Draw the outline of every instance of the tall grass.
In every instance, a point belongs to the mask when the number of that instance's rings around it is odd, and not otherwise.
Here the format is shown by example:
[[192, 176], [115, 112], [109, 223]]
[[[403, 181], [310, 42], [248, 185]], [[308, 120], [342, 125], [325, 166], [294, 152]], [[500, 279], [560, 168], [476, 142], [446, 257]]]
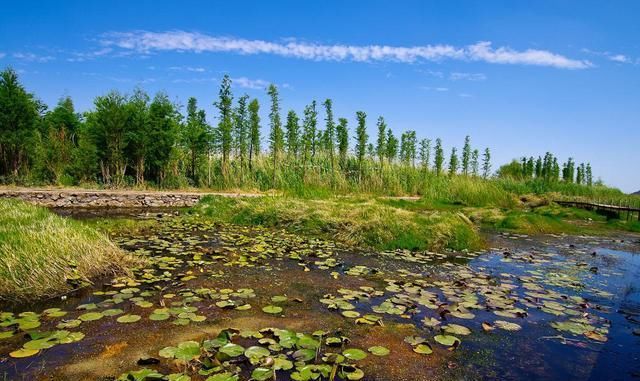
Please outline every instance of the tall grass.
[[116, 273], [126, 273], [128, 266], [135, 264], [136, 260], [123, 252], [104, 235], [79, 222], [57, 216], [46, 209], [14, 200], [0, 199], [0, 300], [11, 301], [22, 301], [57, 295], [71, 289], [71, 283], [86, 282], [97, 276]]
[[482, 240], [474, 225], [457, 211], [439, 211], [410, 210], [400, 205], [394, 206], [383, 200], [368, 198], [303, 199], [288, 197], [265, 197], [258, 199], [237, 199], [209, 196], [203, 199], [193, 210], [197, 213], [215, 221], [246, 225], [258, 225], [268, 227], [283, 228], [296, 233], [330, 239], [352, 246], [382, 250], [405, 249], [415, 250], [464, 249], [477, 249], [482, 247]]

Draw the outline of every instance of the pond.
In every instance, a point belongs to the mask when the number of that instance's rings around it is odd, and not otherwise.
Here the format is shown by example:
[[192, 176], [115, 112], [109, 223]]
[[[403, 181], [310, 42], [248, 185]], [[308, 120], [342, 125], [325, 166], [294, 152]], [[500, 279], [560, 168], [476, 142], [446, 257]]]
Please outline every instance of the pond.
[[[195, 217], [152, 213], [136, 214], [137, 218], [156, 218], [161, 222], [143, 234], [123, 234], [113, 239], [123, 248], [147, 260], [128, 276], [105, 278], [66, 297], [30, 305], [0, 306], [0, 374], [7, 380], [255, 380], [471, 380], [475, 379], [622, 380], [640, 377], [640, 242], [637, 236], [606, 237], [493, 235], [488, 238], [493, 249], [472, 253], [361, 252], [319, 239], [310, 239], [281, 231], [207, 223]], [[94, 213], [83, 213], [75, 217], [94, 218]]]

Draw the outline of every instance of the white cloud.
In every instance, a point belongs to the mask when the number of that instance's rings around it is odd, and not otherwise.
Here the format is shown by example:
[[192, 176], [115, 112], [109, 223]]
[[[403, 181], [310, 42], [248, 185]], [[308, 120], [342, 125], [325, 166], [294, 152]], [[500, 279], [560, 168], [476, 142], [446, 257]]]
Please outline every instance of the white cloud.
[[589, 49], [583, 48], [582, 51], [590, 54], [604, 57], [609, 60], [615, 62], [628, 64], [633, 63], [633, 60], [629, 57], [625, 55], [621, 54], [616, 54], [606, 51], [594, 51]]
[[505, 64], [517, 64], [547, 66], [568, 69], [583, 69], [593, 66], [589, 61], [571, 59], [558, 54], [543, 50], [532, 49], [528, 49], [524, 51], [517, 51], [507, 47], [492, 48], [491, 42], [484, 41], [467, 47], [469, 60], [482, 61], [490, 63]]
[[621, 63], [630, 63], [632, 62], [631, 59], [624, 55], [620, 54], [615, 54], [617, 55], [612, 55], [607, 57], [612, 61], [618, 62]]
[[464, 98], [474, 97], [473, 96], [473, 95], [466, 93], [459, 93], [458, 96]]
[[441, 92], [445, 92], [449, 91], [449, 88], [445, 87], [433, 87], [423, 86], [422, 89], [432, 91]]
[[486, 75], [482, 73], [471, 73], [457, 72], [453, 72], [449, 74], [449, 79], [454, 80], [462, 80], [477, 81], [481, 81], [486, 80]]
[[111, 53], [114, 49], [107, 47], [96, 50], [85, 53], [79, 52], [70, 53], [74, 56], [66, 59], [69, 62], [82, 62], [100, 57]]
[[195, 78], [179, 79], [175, 79], [171, 81], [174, 83], [201, 83], [212, 82], [216, 82], [218, 79], [214, 77], [203, 77], [201, 78]]
[[253, 89], [260, 90], [265, 89], [269, 86], [270, 82], [260, 79], [251, 79], [244, 77], [240, 77], [236, 78], [232, 78], [232, 85], [242, 88]]
[[384, 61], [411, 63], [425, 61], [439, 61], [447, 59], [478, 61], [499, 64], [516, 64], [544, 66], [567, 69], [583, 69], [593, 66], [589, 61], [571, 59], [561, 55], [543, 50], [530, 49], [519, 51], [506, 47], [493, 48], [490, 42], [481, 42], [463, 47], [459, 47], [443, 44], [405, 47], [401, 46], [371, 45], [356, 46], [352, 45], [326, 45], [288, 40], [280, 43], [261, 40], [252, 40], [229, 37], [212, 36], [200, 33], [175, 30], [164, 32], [136, 31], [130, 32], [112, 32], [102, 36], [101, 43], [106, 47], [116, 47], [124, 50], [147, 54], [155, 51], [202, 52], [230, 52], [247, 55], [256, 54], [267, 54], [319, 61], [350, 61], [361, 62]]
[[45, 63], [55, 59], [55, 57], [51, 56], [42, 56], [32, 53], [26, 53], [18, 52], [13, 54], [13, 58], [29, 62], [34, 62]]
[[201, 67], [181, 66], [173, 66], [168, 69], [170, 70], [178, 71], [182, 71], [195, 72], [202, 73], [206, 71], [206, 69]]

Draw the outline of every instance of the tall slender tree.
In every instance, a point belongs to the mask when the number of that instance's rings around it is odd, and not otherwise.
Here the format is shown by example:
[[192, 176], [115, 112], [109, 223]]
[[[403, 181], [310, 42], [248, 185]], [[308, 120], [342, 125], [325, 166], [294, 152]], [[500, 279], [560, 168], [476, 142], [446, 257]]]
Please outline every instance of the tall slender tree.
[[287, 122], [285, 126], [286, 144], [287, 155], [291, 158], [295, 159], [298, 155], [299, 146], [300, 142], [300, 130], [299, 119], [297, 115], [294, 110], [289, 110], [287, 117]]
[[238, 99], [237, 106], [234, 113], [234, 138], [235, 154], [240, 160], [240, 167], [243, 171], [247, 163], [249, 144], [249, 122], [247, 104], [249, 97], [246, 93]]
[[376, 152], [379, 160], [380, 166], [382, 169], [384, 159], [387, 155], [387, 136], [386, 132], [387, 126], [383, 117], [381, 115], [378, 119], [377, 124], [378, 132], [377, 139]]
[[479, 153], [478, 149], [474, 149], [472, 152], [471, 159], [471, 165], [472, 175], [476, 178], [479, 174]]
[[398, 154], [398, 150], [399, 142], [397, 138], [394, 135], [391, 129], [387, 129], [387, 136], [386, 141], [387, 145], [386, 150], [386, 156], [389, 164], [393, 163], [396, 158]]
[[306, 176], [306, 169], [309, 162], [313, 156], [314, 144], [316, 137], [317, 112], [316, 109], [316, 102], [315, 100], [306, 106], [304, 110], [303, 131], [302, 144], [303, 178]]
[[220, 140], [219, 144], [222, 155], [222, 167], [223, 175], [226, 176], [228, 171], [228, 167], [231, 149], [232, 147], [232, 133], [233, 123], [232, 119], [233, 115], [232, 105], [233, 97], [231, 90], [231, 80], [228, 74], [225, 74], [221, 82], [218, 101], [213, 104], [219, 109], [219, 121], [217, 134]]
[[468, 134], [465, 138], [462, 154], [462, 172], [465, 176], [469, 176], [471, 157], [471, 150], [470, 137]]
[[181, 131], [181, 140], [189, 155], [190, 161], [188, 169], [189, 176], [196, 185], [199, 181], [197, 173], [198, 161], [200, 157], [206, 153], [209, 143], [209, 134], [205, 111], [203, 110], [198, 110], [196, 98], [190, 96], [187, 106], [187, 115], [186, 122]]
[[269, 136], [273, 167], [273, 185], [276, 186], [276, 177], [279, 159], [284, 146], [284, 139], [280, 117], [279, 95], [275, 85], [271, 84], [268, 88], [268, 94], [271, 100], [271, 104], [269, 117], [270, 121], [270, 134]]
[[249, 127], [250, 131], [249, 146], [249, 167], [251, 171], [253, 168], [253, 163], [260, 154], [260, 128], [259, 103], [257, 99], [253, 99], [249, 104], [248, 108], [249, 112]]
[[491, 155], [490, 150], [489, 148], [485, 148], [485, 150], [483, 154], [483, 178], [486, 178], [485, 179], [489, 177], [491, 172]]
[[338, 122], [337, 131], [337, 139], [339, 156], [341, 167], [344, 169], [346, 166], [348, 152], [349, 140], [348, 126], [348, 122], [346, 118], [339, 118]]
[[332, 173], [334, 170], [334, 156], [335, 126], [334, 119], [332, 107], [332, 99], [326, 99], [323, 104], [325, 108], [325, 119], [326, 125], [324, 134], [325, 148], [328, 153]]
[[457, 173], [459, 165], [459, 161], [457, 153], [457, 149], [454, 146], [452, 149], [450, 158], [449, 163], [449, 175], [454, 175]]
[[355, 149], [358, 166], [359, 178], [360, 179], [362, 178], [363, 170], [363, 164], [366, 153], [367, 146], [368, 142], [368, 136], [366, 130], [366, 113], [362, 111], [358, 111], [356, 114], [357, 122], [358, 124], [356, 130], [356, 142]]
[[440, 176], [443, 171], [444, 159], [444, 151], [442, 147], [442, 142], [440, 138], [436, 138], [436, 144], [434, 148], [434, 163], [435, 175]]

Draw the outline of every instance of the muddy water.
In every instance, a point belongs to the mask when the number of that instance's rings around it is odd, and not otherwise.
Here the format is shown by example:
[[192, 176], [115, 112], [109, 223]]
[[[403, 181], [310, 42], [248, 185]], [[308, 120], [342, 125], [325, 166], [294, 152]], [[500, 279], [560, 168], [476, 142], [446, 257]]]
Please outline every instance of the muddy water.
[[[166, 375], [184, 372], [194, 380], [204, 380], [202, 357], [187, 364], [160, 356], [159, 350], [191, 340], [202, 343], [230, 327], [245, 332], [273, 327], [309, 334], [323, 330], [325, 337], [347, 337], [350, 341], [335, 349], [324, 345], [317, 351], [338, 352], [348, 348], [386, 347], [391, 353], [383, 358], [371, 354], [352, 363], [364, 372], [365, 380], [501, 379], [597, 380], [632, 379], [640, 374], [640, 337], [633, 334], [640, 326], [640, 242], [637, 237], [607, 238], [497, 235], [491, 238], [493, 249], [479, 253], [371, 253], [354, 251], [326, 241], [307, 239], [282, 232], [209, 224], [195, 219], [164, 216], [158, 227], [140, 236], [123, 235], [115, 238], [121, 247], [149, 260], [129, 278], [105, 279], [66, 298], [28, 306], [4, 306], [0, 332], [12, 332], [12, 336], [0, 339], [0, 374], [7, 380], [114, 380], [124, 373], [149, 368]], [[84, 333], [84, 337], [69, 343], [59, 343], [20, 359], [10, 355], [34, 339], [60, 330]], [[239, 379], [249, 379], [254, 366], [241, 356], [232, 361]], [[246, 347], [261, 343], [239, 336], [233, 342]], [[278, 380], [290, 380], [295, 369], [277, 371]], [[263, 306], [281, 307], [282, 311], [275, 314], [263, 312]], [[140, 316], [134, 323], [119, 322], [119, 317]], [[420, 343], [433, 351], [429, 354], [415, 353]], [[19, 325], [25, 316], [40, 326]], [[67, 312], [64, 316], [51, 316], [52, 307]], [[158, 308], [166, 320], [151, 320]], [[103, 311], [123, 310], [118, 315], [102, 316]], [[291, 351], [279, 350], [282, 355], [292, 359]]]

